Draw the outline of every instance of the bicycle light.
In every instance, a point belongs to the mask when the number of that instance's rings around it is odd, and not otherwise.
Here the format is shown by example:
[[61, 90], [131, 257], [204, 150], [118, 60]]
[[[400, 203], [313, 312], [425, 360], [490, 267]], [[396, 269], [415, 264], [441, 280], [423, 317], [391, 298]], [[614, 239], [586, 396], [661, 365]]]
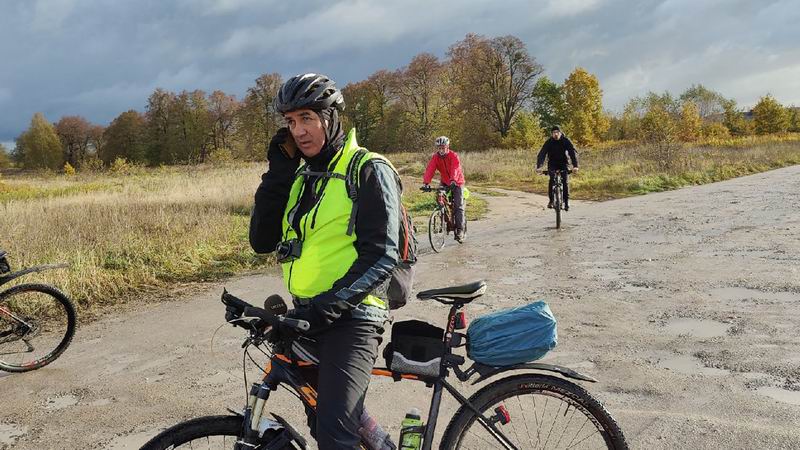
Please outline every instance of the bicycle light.
[[454, 329], [457, 330], [462, 330], [467, 328], [468, 327], [468, 323], [465, 312], [461, 311], [460, 311], [456, 313], [455, 318], [455, 325]]

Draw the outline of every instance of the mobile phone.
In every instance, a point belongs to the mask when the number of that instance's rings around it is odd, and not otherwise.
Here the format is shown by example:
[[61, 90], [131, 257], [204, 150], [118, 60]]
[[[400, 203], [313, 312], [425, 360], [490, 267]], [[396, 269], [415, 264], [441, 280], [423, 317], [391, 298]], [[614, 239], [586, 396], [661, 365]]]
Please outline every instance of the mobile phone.
[[296, 144], [291, 133], [287, 133], [287, 137], [285, 142], [283, 144], [279, 144], [279, 147], [285, 156], [289, 159], [295, 159], [298, 155], [298, 149]]

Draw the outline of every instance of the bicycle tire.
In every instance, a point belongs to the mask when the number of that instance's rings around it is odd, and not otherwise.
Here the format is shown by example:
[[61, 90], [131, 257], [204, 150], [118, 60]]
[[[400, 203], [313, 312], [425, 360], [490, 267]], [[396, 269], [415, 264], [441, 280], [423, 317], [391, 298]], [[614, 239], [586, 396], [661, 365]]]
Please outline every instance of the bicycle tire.
[[441, 209], [436, 208], [431, 214], [429, 220], [428, 229], [429, 241], [433, 250], [438, 253], [445, 246], [446, 234], [447, 236], [444, 214]]
[[[491, 415], [485, 413], [499, 403], [506, 407], [505, 400], [515, 398], [520, 407], [522, 420], [525, 421], [525, 412], [530, 413], [531, 409], [522, 406], [521, 395], [533, 396], [538, 395], [545, 396], [545, 400], [542, 414], [542, 425], [547, 429], [544, 419], [549, 399], [557, 398], [568, 407], [562, 412], [560, 403], [551, 426], [545, 440], [537, 430], [535, 444], [529, 427], [525, 428], [530, 446], [516, 442], [525, 439], [519, 437], [519, 415], [510, 415], [510, 420], [506, 425], [496, 424], [508, 438], [515, 442], [517, 448], [558, 448], [564, 440], [563, 436], [578, 410], [585, 415], [587, 423], [592, 423], [600, 436], [588, 443], [587, 448], [598, 448], [603, 442], [608, 449], [619, 450], [629, 449], [624, 436], [616, 422], [600, 402], [579, 385], [560, 378], [539, 374], [523, 374], [503, 378], [479, 390], [469, 400], [484, 416], [491, 417], [498, 410], [490, 411]], [[440, 449], [449, 450], [465, 450], [475, 448], [503, 448], [499, 442], [482, 439], [478, 445], [471, 445], [464, 440], [474, 425], [481, 432], [485, 432], [483, 426], [475, 420], [476, 416], [468, 408], [461, 406], [448, 425], [441, 442]], [[569, 420], [556, 443], [549, 442], [557, 419], [569, 415], [572, 407], [572, 412]], [[584, 432], [582, 427], [570, 442], [565, 442], [565, 448], [572, 448], [572, 444], [582, 444], [574, 440]], [[533, 412], [538, 426], [538, 411], [533, 397]]]
[[[188, 443], [191, 449], [196, 446], [192, 443], [198, 441], [204, 441], [207, 445], [202, 448], [232, 449], [242, 429], [242, 422], [243, 418], [239, 416], [228, 415], [226, 416], [209, 416], [192, 419], [173, 426], [163, 431], [142, 446], [140, 450], [162, 450], [179, 448]], [[220, 447], [211, 447], [211, 437], [223, 438]], [[283, 449], [297, 449], [294, 445], [290, 444]], [[268, 431], [268, 433], [278, 433], [275, 431]]]
[[71, 342], [76, 328], [76, 314], [74, 306], [66, 295], [56, 288], [52, 286], [43, 284], [21, 284], [12, 287], [0, 293], [0, 306], [10, 303], [10, 300], [16, 295], [32, 292], [36, 292], [44, 294], [52, 298], [56, 301], [55, 305], [60, 305], [66, 314], [66, 328], [63, 335], [53, 349], [44, 356], [39, 358], [32, 362], [20, 364], [11, 364], [3, 360], [4, 355], [3, 351], [4, 343], [0, 342], [0, 370], [10, 372], [25, 372], [41, 368], [51, 363], [56, 359], [64, 352]]

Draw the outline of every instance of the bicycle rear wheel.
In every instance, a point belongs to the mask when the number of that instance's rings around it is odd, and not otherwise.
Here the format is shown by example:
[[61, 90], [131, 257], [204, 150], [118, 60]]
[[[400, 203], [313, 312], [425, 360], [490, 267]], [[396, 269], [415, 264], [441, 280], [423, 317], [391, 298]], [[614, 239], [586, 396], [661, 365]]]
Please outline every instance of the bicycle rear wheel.
[[[160, 450], [184, 448], [189, 449], [195, 448], [212, 449], [233, 449], [239, 434], [242, 430], [242, 416], [207, 416], [186, 421], [165, 430], [143, 445], [140, 450]], [[268, 442], [277, 435], [277, 431], [267, 431], [264, 440]], [[290, 444], [283, 449], [296, 449], [294, 445]]]
[[428, 233], [431, 246], [435, 252], [439, 252], [444, 247], [446, 239], [447, 233], [445, 217], [441, 209], [436, 209], [431, 214], [429, 221]]
[[0, 293], [0, 370], [15, 372], [24, 372], [40, 368], [52, 362], [66, 350], [74, 334], [76, 323], [76, 315], [74, 307], [67, 296], [53, 286], [39, 284], [20, 284]]
[[[601, 404], [580, 386], [560, 378], [537, 374], [524, 374], [501, 379], [483, 388], [470, 398], [470, 402], [502, 432], [517, 449], [556, 449], [565, 448], [590, 449], [605, 448], [619, 450], [628, 448], [624, 435], [615, 421]], [[450, 422], [442, 439], [442, 448], [450, 450], [485, 449], [504, 448], [477, 420], [477, 416], [470, 410], [462, 406]]]

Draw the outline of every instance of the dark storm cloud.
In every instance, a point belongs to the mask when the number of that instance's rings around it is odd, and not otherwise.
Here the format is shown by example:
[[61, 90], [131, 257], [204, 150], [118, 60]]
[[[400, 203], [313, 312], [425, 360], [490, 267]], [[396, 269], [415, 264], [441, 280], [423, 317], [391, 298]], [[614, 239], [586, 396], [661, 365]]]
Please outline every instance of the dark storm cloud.
[[0, 1], [0, 142], [12, 140], [26, 127], [33, 113], [40, 110], [53, 122], [63, 115], [79, 114], [104, 125], [127, 108], [143, 109], [146, 98], [155, 88], [221, 90], [241, 96], [259, 74], [276, 71], [286, 76], [306, 70], [328, 73], [340, 83], [362, 79], [378, 69], [402, 67], [415, 54], [425, 51], [444, 57], [448, 47], [470, 31], [491, 36], [513, 34], [523, 39], [553, 80], [560, 81], [578, 64], [599, 76], [608, 108], [618, 110], [630, 97], [650, 90], [680, 92], [693, 83], [702, 83], [749, 106], [770, 91], [782, 102], [800, 104], [800, 26], [800, 10], [794, 1], [615, 1], [611, 0], [493, 1], [314, 1], [288, 2], [253, 0], [102, 1], [98, 0]]

